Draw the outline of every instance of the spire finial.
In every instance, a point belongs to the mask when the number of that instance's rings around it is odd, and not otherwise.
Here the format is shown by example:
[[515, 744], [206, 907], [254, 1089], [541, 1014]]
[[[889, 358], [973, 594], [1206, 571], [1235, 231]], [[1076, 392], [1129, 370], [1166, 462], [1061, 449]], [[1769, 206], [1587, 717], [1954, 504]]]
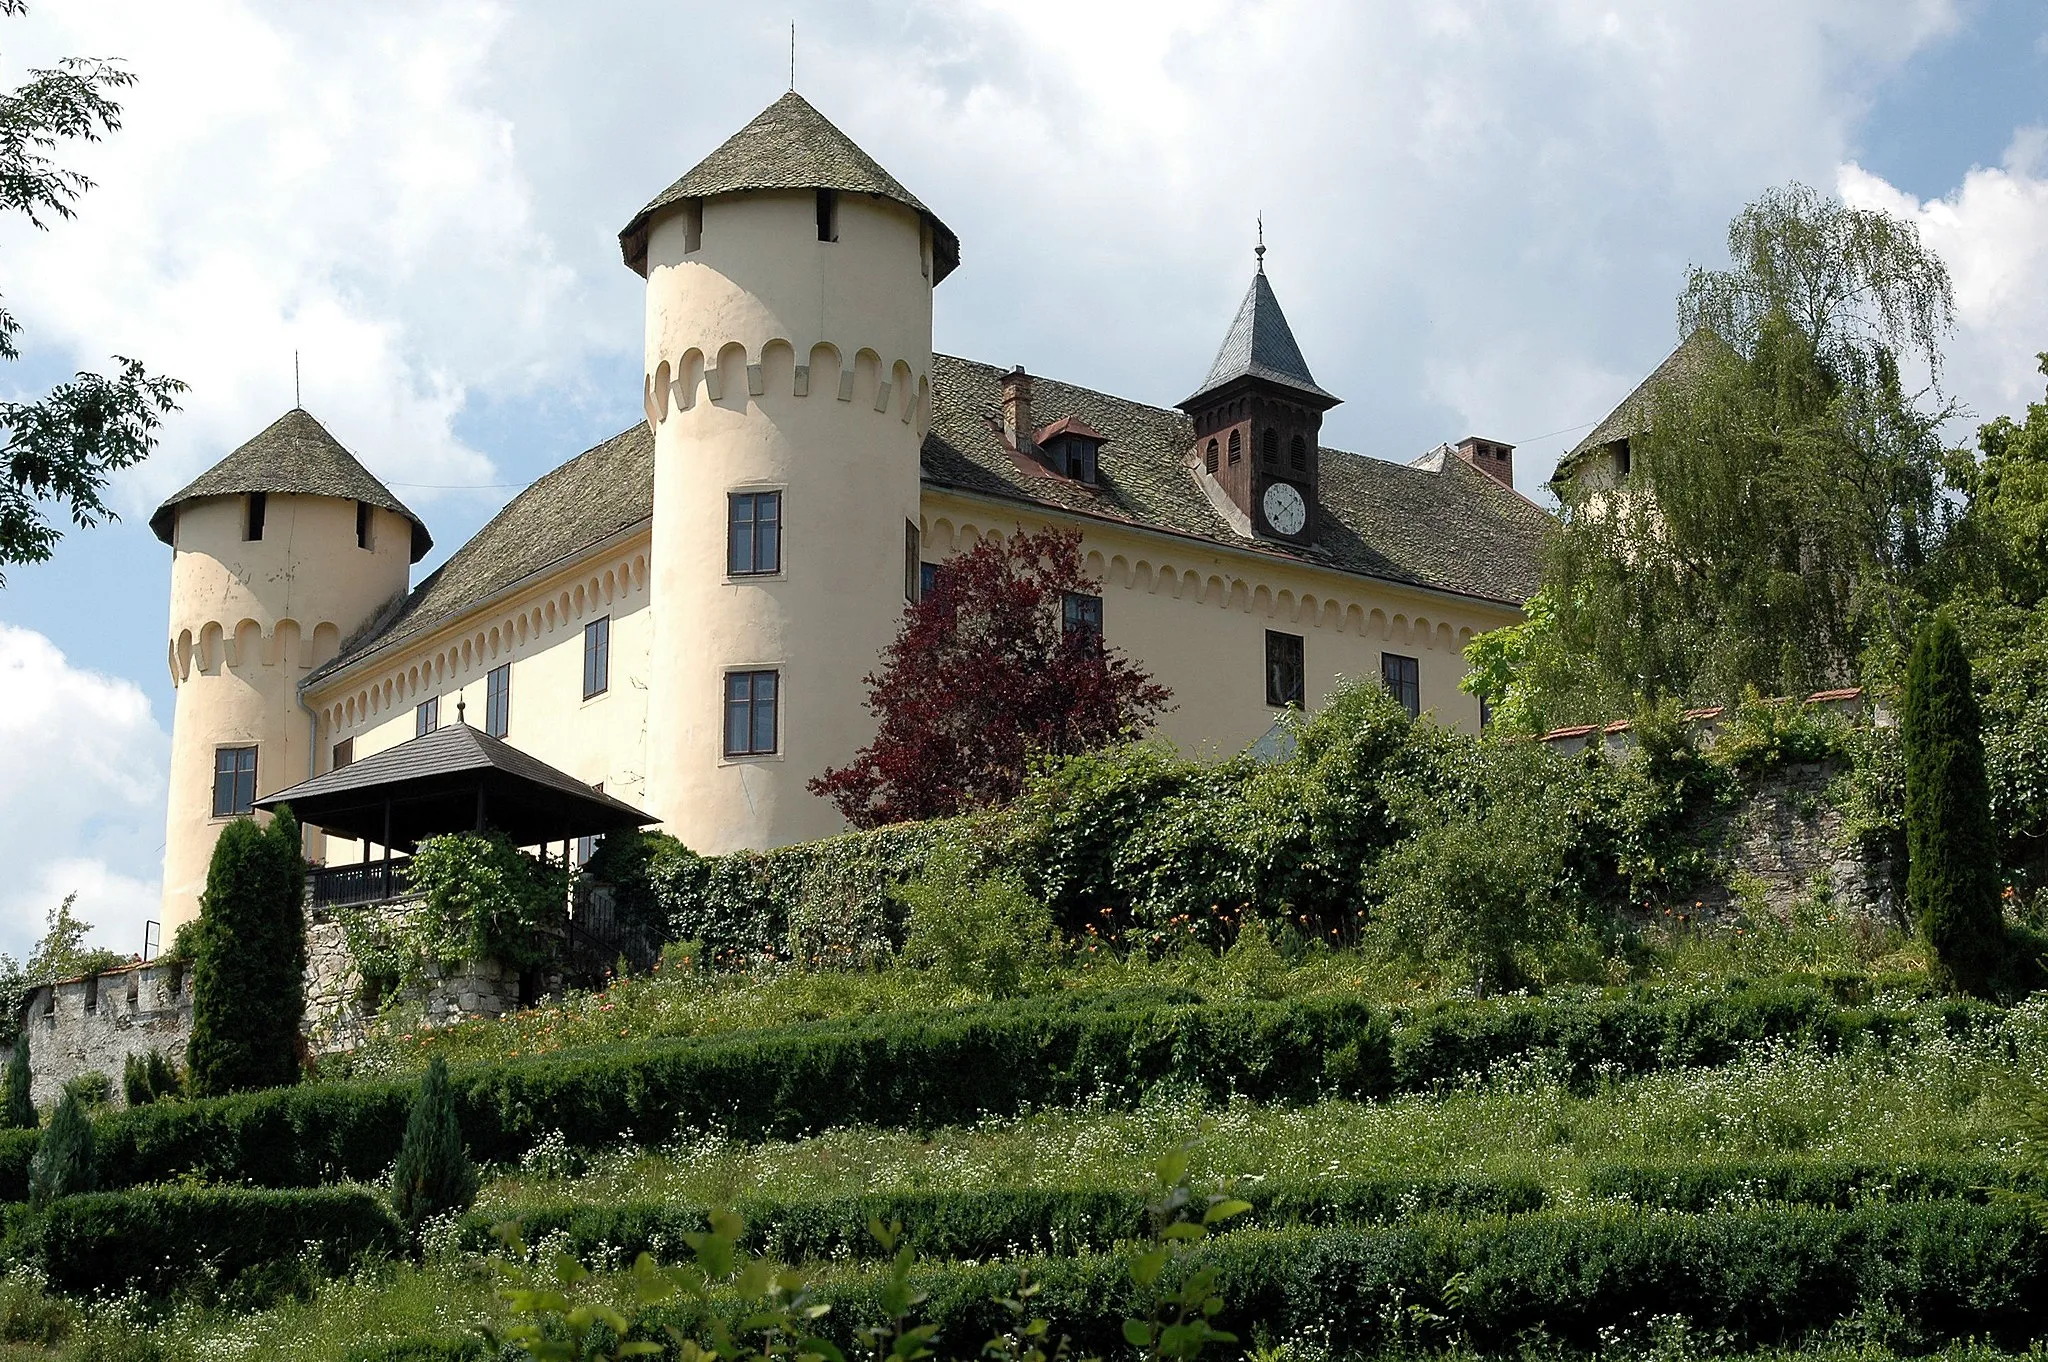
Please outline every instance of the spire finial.
[[466, 724], [466, 719], [465, 715], [466, 707], [466, 702], [461, 693], [458, 693], [457, 714], [457, 724]]
[[795, 89], [796, 41], [796, 25], [793, 20], [790, 27], [789, 82], [789, 88], [792, 93]]
[[299, 351], [294, 349], [294, 371], [295, 409], [303, 410], [300, 372], [300, 358]]
[[1263, 258], [1266, 252], [1263, 242], [1263, 221], [1262, 212], [1257, 217], [1257, 244], [1255, 248], [1255, 253], [1257, 273], [1263, 275]]

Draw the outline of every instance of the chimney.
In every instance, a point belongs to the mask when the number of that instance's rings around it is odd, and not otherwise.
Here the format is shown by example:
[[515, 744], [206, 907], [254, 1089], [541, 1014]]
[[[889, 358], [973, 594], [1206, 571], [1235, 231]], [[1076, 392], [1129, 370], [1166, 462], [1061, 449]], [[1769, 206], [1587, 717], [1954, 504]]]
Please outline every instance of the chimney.
[[1514, 485], [1512, 455], [1514, 446], [1474, 436], [1467, 436], [1455, 446], [1459, 457], [1480, 471], [1487, 474], [1511, 489]]
[[1034, 425], [1032, 410], [1032, 380], [1020, 365], [1002, 377], [1002, 421], [1004, 436], [1013, 448], [1021, 452], [1029, 452]]

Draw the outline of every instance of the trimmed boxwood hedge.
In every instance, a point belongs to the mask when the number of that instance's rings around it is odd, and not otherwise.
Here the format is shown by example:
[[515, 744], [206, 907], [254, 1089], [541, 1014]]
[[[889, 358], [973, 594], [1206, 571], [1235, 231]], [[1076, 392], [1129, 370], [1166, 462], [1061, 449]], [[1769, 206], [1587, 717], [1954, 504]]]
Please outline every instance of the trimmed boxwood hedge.
[[[1447, 1003], [1396, 1015], [1351, 998], [1187, 1004], [1058, 996], [937, 1013], [895, 1014], [468, 1066], [451, 1075], [465, 1143], [478, 1160], [514, 1160], [556, 1129], [578, 1148], [669, 1140], [679, 1127], [718, 1128], [737, 1140], [788, 1139], [847, 1124], [928, 1129], [1089, 1100], [1129, 1105], [1159, 1083], [1189, 1085], [1215, 1100], [1234, 1095], [1281, 1103], [1431, 1089], [1512, 1059], [1541, 1054], [1574, 1080], [1727, 1061], [1758, 1039], [1799, 1039], [1834, 1048], [1862, 1036], [1884, 1041], [1920, 1025], [1919, 1013], [1843, 1007], [1807, 988], [1752, 988], [1719, 995]], [[96, 1159], [101, 1187], [118, 1188], [196, 1173], [216, 1181], [282, 1187], [378, 1177], [395, 1159], [415, 1080], [307, 1085], [195, 1102], [157, 1103], [99, 1118]], [[35, 1132], [0, 1132], [0, 1200], [24, 1198]], [[1953, 1030], [1983, 1028], [2000, 1014], [1986, 1005], [1949, 1005], [1939, 1016]]]
[[[1069, 1254], [1102, 1250], [1151, 1233], [1144, 1194], [1102, 1187], [1025, 1187], [884, 1193], [790, 1201], [749, 1200], [733, 1206], [748, 1225], [747, 1249], [784, 1262], [885, 1257], [867, 1228], [871, 1221], [900, 1221], [906, 1241], [929, 1258], [990, 1259], [1034, 1252]], [[1468, 1216], [1533, 1212], [1544, 1204], [1544, 1190], [1531, 1178], [1473, 1176], [1426, 1178], [1388, 1177], [1258, 1183], [1240, 1191], [1255, 1209], [1238, 1225], [1339, 1225], [1390, 1222], [1407, 1215], [1437, 1211]], [[495, 1248], [495, 1225], [512, 1220], [528, 1244], [561, 1234], [567, 1250], [581, 1259], [628, 1261], [644, 1250], [667, 1262], [687, 1256], [685, 1234], [707, 1229], [706, 1213], [699, 1207], [653, 1202], [600, 1205], [567, 1203], [504, 1214], [473, 1212], [461, 1223], [461, 1243], [474, 1251]]]
[[[1879, 1321], [1914, 1349], [1979, 1338], [2017, 1351], [2048, 1329], [2048, 1228], [2019, 1206], [1949, 1202], [1865, 1206], [1851, 1211], [1793, 1208], [1706, 1215], [1614, 1211], [1554, 1212], [1477, 1222], [1425, 1217], [1384, 1228], [1251, 1230], [1215, 1237], [1197, 1249], [1197, 1260], [1216, 1265], [1227, 1308], [1217, 1322], [1250, 1342], [1297, 1336], [1327, 1343], [1335, 1356], [1403, 1355], [1464, 1341], [1481, 1352], [1517, 1353], [1535, 1338], [1590, 1352], [1603, 1349], [1602, 1330], [1640, 1330], [1658, 1316], [1680, 1315], [1730, 1351], [1796, 1344], [1858, 1314]], [[1124, 1258], [1105, 1254], [927, 1269], [916, 1284], [931, 1295], [922, 1317], [940, 1325], [940, 1351], [965, 1356], [1010, 1323], [999, 1299], [1015, 1291], [1020, 1265], [1043, 1290], [1031, 1307], [1071, 1337], [1077, 1355], [1116, 1355], [1132, 1301]], [[835, 1307], [821, 1323], [843, 1345], [880, 1317], [877, 1279], [868, 1274], [826, 1290]], [[1423, 1306], [1441, 1321], [1420, 1320], [1403, 1306]]]
[[1595, 1197], [1624, 1199], [1645, 1206], [1693, 1213], [1742, 1204], [1793, 1204], [1844, 1209], [1873, 1202], [1900, 1202], [1951, 1199], [1987, 1202], [2000, 1190], [2048, 1192], [2048, 1175], [1992, 1161], [1958, 1159], [1905, 1162], [1736, 1161], [1658, 1164], [1612, 1164], [1593, 1167], [1587, 1175], [1587, 1191]]
[[39, 1266], [52, 1290], [68, 1294], [142, 1292], [156, 1296], [190, 1287], [235, 1288], [241, 1297], [258, 1296], [297, 1284], [302, 1259], [307, 1270], [328, 1276], [348, 1271], [368, 1257], [399, 1255], [406, 1237], [380, 1197], [360, 1188], [270, 1190], [165, 1187], [63, 1197], [37, 1213], [20, 1207], [10, 1210], [3, 1249], [7, 1261]]

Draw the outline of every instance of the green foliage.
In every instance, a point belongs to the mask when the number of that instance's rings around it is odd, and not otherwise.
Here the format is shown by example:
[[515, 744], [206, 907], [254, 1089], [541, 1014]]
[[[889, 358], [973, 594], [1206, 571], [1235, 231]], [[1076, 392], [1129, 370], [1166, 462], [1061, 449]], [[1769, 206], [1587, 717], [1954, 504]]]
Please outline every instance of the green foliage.
[[6, 1089], [4, 1105], [0, 1105], [0, 1129], [35, 1129], [41, 1123], [31, 1095], [32, 1083], [28, 1035], [24, 1032], [15, 1036], [6, 1072]]
[[469, 959], [492, 958], [524, 970], [554, 960], [566, 918], [568, 894], [567, 872], [558, 866], [545, 866], [510, 843], [502, 833], [461, 833], [429, 838], [419, 844], [408, 870], [408, 889], [420, 899], [416, 912], [397, 931], [411, 966], [427, 961], [449, 966]]
[[[2048, 399], [2028, 406], [2023, 422], [2002, 416], [1978, 428], [1978, 460], [1959, 450], [1951, 457], [1949, 482], [1967, 497], [1967, 508], [1959, 531], [1963, 552], [1973, 558], [1970, 575], [2004, 602], [2027, 609], [2048, 598]], [[2048, 376], [2048, 351], [2037, 356], [2043, 374]]]
[[133, 1107], [183, 1095], [183, 1081], [172, 1063], [155, 1047], [143, 1053], [127, 1055], [124, 1061], [123, 1091], [126, 1103]]
[[[35, 1267], [55, 1291], [73, 1295], [233, 1291], [237, 1300], [252, 1304], [301, 1287], [305, 1270], [331, 1275], [349, 1271], [373, 1258], [395, 1256], [404, 1243], [401, 1228], [375, 1195], [356, 1187], [275, 1191], [239, 1188], [154, 1187], [68, 1197], [8, 1223], [4, 1249], [10, 1262]], [[301, 1263], [310, 1246], [315, 1262]]]
[[1042, 973], [1059, 956], [1059, 935], [1044, 904], [1033, 898], [1013, 873], [973, 876], [965, 850], [946, 846], [928, 859], [923, 875], [894, 891], [909, 910], [903, 959], [910, 964], [931, 967], [951, 983], [999, 998], [1018, 994], [1028, 978]]
[[49, 1125], [36, 1146], [28, 1171], [27, 1199], [36, 1209], [48, 1206], [58, 1199], [93, 1190], [97, 1184], [94, 1128], [77, 1094], [66, 1091], [58, 1103]]
[[1992, 990], [2004, 965], [2008, 946], [2000, 912], [1997, 847], [1993, 836], [1979, 715], [1968, 661], [1952, 619], [1939, 613], [1924, 628], [1914, 650], [1902, 702], [1901, 731], [1906, 759], [1907, 886], [1909, 907], [1932, 952], [1937, 973], [1953, 986], [1979, 995]]
[[1715, 763], [1752, 782], [1766, 772], [1789, 765], [1847, 762], [1853, 755], [1852, 723], [1837, 712], [1823, 706], [1786, 699], [1765, 699], [1752, 687], [1746, 689], [1714, 739], [1712, 754]]
[[66, 1096], [75, 1097], [88, 1113], [104, 1106], [109, 1102], [112, 1092], [112, 1083], [109, 1075], [102, 1070], [86, 1070], [74, 1075], [63, 1084], [62, 1093]]
[[1533, 737], [1613, 711], [1613, 698], [1585, 656], [1569, 646], [1559, 626], [1559, 611], [1550, 587], [1539, 588], [1523, 605], [1524, 620], [1477, 635], [1464, 649], [1467, 672], [1460, 680], [1460, 689], [1488, 704], [1491, 724], [1503, 734]]
[[436, 1055], [426, 1072], [411, 1110], [392, 1176], [392, 1210], [414, 1235], [428, 1219], [467, 1211], [474, 1202], [479, 1184], [478, 1173], [465, 1148], [449, 1086], [446, 1062]]
[[193, 1093], [206, 1096], [293, 1083], [299, 1078], [299, 1028], [304, 1008], [304, 980], [307, 958], [304, 909], [304, 863], [300, 851], [298, 826], [288, 810], [281, 808], [266, 826], [250, 818], [235, 819], [220, 831], [200, 903], [201, 923], [194, 964], [192, 1030], [188, 1050], [188, 1081]]

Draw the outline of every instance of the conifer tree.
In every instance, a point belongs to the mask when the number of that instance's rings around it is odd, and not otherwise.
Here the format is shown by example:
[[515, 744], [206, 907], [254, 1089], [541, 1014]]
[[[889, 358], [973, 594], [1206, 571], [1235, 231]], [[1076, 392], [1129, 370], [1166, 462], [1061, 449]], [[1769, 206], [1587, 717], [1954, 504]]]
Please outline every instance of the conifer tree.
[[429, 1218], [467, 1210], [475, 1201], [480, 1177], [462, 1142], [444, 1057], [437, 1055], [432, 1060], [410, 1113], [393, 1175], [392, 1206], [399, 1219], [415, 1232]]
[[0, 1106], [0, 1128], [33, 1129], [40, 1123], [31, 1093], [32, 1079], [29, 1055], [29, 1040], [26, 1032], [17, 1035], [7, 1067], [4, 1106]]
[[1979, 711], [1972, 685], [1970, 666], [1955, 624], [1944, 611], [1927, 623], [1916, 641], [1905, 685], [1901, 731], [1906, 761], [1907, 892], [1910, 909], [1934, 957], [1936, 973], [1948, 986], [1979, 995], [1991, 989], [2003, 964], [2007, 944], [1999, 904], [1999, 849], [1993, 829]]
[[95, 1189], [94, 1130], [76, 1093], [66, 1091], [37, 1147], [29, 1168], [29, 1198], [32, 1206], [40, 1208], [61, 1197]]
[[201, 901], [201, 928], [193, 968], [193, 1021], [188, 1053], [188, 1086], [195, 1097], [295, 1083], [299, 1076], [299, 1031], [304, 1005], [304, 975], [307, 957], [304, 912], [304, 864], [300, 853], [298, 826], [288, 810], [280, 809], [267, 828], [246, 817], [225, 826], [216, 846]]

